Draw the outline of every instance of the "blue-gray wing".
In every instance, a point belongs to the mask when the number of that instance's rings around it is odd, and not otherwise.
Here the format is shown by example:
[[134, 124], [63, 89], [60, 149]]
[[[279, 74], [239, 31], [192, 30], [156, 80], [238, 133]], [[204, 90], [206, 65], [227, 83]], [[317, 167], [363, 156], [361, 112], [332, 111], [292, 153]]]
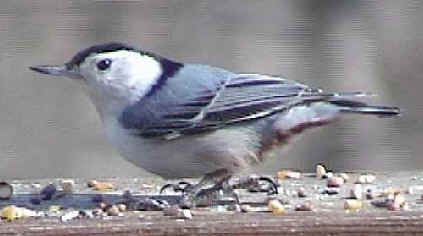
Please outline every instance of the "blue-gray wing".
[[[296, 82], [280, 78], [253, 74], [234, 74], [220, 69], [197, 65], [187, 66], [174, 77], [168, 79], [167, 86], [162, 86], [161, 90], [125, 109], [119, 119], [124, 128], [135, 130], [136, 134], [146, 137], [177, 137], [183, 135], [199, 133], [217, 129], [232, 124], [240, 123], [262, 118], [284, 110], [305, 100], [304, 94], [318, 94], [319, 91], [311, 89], [304, 85]], [[315, 96], [305, 96], [310, 99]]]

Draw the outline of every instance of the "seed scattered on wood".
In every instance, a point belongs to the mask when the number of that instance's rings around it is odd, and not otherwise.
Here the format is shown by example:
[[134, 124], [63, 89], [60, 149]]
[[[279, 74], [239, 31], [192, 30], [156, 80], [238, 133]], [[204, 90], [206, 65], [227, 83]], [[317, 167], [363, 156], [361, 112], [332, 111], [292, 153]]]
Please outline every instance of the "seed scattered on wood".
[[316, 177], [319, 178], [323, 178], [323, 176], [325, 176], [327, 172], [326, 171], [325, 167], [322, 165], [317, 165], [316, 168]]
[[305, 203], [296, 205], [295, 207], [295, 211], [312, 211], [313, 209], [312, 205], [310, 204], [312, 203], [307, 202]]
[[383, 193], [381, 195], [382, 197], [386, 197], [395, 196], [397, 194], [401, 193], [401, 190], [399, 188], [389, 187], [385, 189], [384, 189]]
[[106, 208], [106, 212], [108, 216], [119, 216], [120, 214], [119, 208], [115, 205], [110, 205]]
[[389, 201], [387, 205], [387, 209], [391, 211], [397, 211], [401, 210], [401, 206], [400, 206], [393, 201]]
[[192, 215], [190, 210], [188, 209], [183, 209], [177, 217], [181, 219], [192, 219]]
[[306, 189], [302, 187], [298, 189], [297, 193], [298, 197], [303, 198], [307, 197], [307, 195], [308, 195], [306, 190], [304, 190]]
[[374, 175], [368, 174], [364, 174], [366, 175], [360, 175], [357, 180], [356, 183], [359, 184], [370, 184], [374, 182], [376, 178], [376, 176]]
[[405, 208], [403, 207], [406, 206], [406, 203], [404, 195], [399, 192], [394, 192], [396, 193], [391, 193], [388, 195], [387, 195], [385, 199], [381, 200], [375, 200], [371, 202], [371, 204], [377, 207], [381, 207], [386, 208], [391, 211], [397, 211]]
[[90, 180], [87, 182], [87, 186], [91, 188], [93, 187], [97, 184], [97, 180]]
[[166, 216], [176, 217], [178, 219], [192, 219], [192, 215], [190, 210], [188, 209], [180, 209], [178, 206], [174, 205], [172, 206], [167, 207], [163, 210], [163, 214]]
[[397, 205], [401, 208], [405, 205], [405, 198], [403, 194], [399, 193], [398, 195], [397, 193], [394, 197], [394, 204]]
[[176, 216], [178, 211], [181, 209], [178, 206], [174, 205], [167, 207], [164, 209], [163, 210], [163, 214], [166, 216]]
[[104, 202], [99, 202], [97, 206], [101, 209], [104, 210], [109, 206]]
[[60, 186], [61, 184], [61, 186], [63, 190], [63, 192], [68, 193], [68, 194], [72, 193], [74, 188], [75, 182], [74, 180], [70, 179], [64, 179], [66, 180], [62, 180]]
[[299, 172], [287, 170], [284, 170], [277, 172], [277, 178], [280, 179], [286, 179], [284, 178], [293, 179], [300, 179], [301, 177], [301, 173]]
[[48, 208], [49, 211], [52, 212], [58, 212], [63, 208], [59, 205], [50, 205]]
[[328, 178], [327, 182], [327, 186], [330, 187], [339, 187], [344, 184], [344, 179], [340, 177], [336, 177], [335, 176]]
[[114, 189], [114, 187], [112, 183], [108, 182], [101, 181], [95, 180], [91, 180], [87, 182], [87, 186], [91, 188], [94, 188], [94, 190], [101, 191], [106, 191]]
[[344, 205], [344, 209], [347, 210], [357, 210], [361, 209], [363, 205], [362, 202], [363, 201], [353, 199], [349, 199], [345, 201]]
[[79, 217], [80, 213], [79, 211], [74, 211], [76, 210], [72, 211], [66, 213], [60, 217], [60, 219], [62, 222], [66, 222], [77, 218]]
[[7, 220], [10, 221], [22, 218], [24, 218], [38, 215], [36, 213], [36, 212], [23, 207], [18, 207], [14, 205], [10, 205], [1, 209], [0, 213], [1, 217], [2, 218]]
[[273, 214], [278, 215], [283, 214], [285, 212], [285, 208], [284, 207], [280, 201], [276, 199], [272, 199], [274, 200], [269, 200], [268, 204], [268, 208]]
[[117, 206], [120, 212], [124, 212], [127, 211], [127, 206], [125, 204], [119, 203], [121, 204], [117, 204]]

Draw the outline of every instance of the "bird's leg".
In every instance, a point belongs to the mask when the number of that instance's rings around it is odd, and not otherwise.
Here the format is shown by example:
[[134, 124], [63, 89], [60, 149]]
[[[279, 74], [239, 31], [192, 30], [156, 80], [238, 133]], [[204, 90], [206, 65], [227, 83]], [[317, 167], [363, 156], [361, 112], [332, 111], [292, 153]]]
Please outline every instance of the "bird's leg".
[[239, 203], [239, 198], [231, 184], [229, 184], [229, 181], [232, 176], [228, 176], [218, 182], [213, 186], [210, 188], [203, 188], [197, 193], [195, 197], [196, 199], [194, 200], [205, 200], [207, 203], [207, 205], [212, 205], [214, 199], [215, 200], [220, 200], [221, 196], [227, 195], [235, 200], [236, 203]]
[[[180, 204], [181, 207], [186, 208], [190, 208], [195, 206], [197, 200], [205, 198], [211, 201], [212, 199], [217, 197], [217, 193], [221, 190], [225, 193], [230, 193], [234, 195], [232, 187], [228, 184], [228, 180], [232, 177], [226, 169], [220, 169], [216, 171], [205, 175], [198, 184], [187, 187], [184, 191]], [[213, 186], [209, 188], [204, 188], [211, 184], [213, 184]]]

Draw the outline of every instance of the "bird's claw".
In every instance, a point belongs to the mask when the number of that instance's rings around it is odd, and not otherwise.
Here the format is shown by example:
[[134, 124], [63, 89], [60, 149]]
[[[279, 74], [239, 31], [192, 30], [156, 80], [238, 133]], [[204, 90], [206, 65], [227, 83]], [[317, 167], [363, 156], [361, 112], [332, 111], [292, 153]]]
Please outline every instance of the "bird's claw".
[[157, 199], [153, 197], [141, 198], [143, 199], [135, 198], [129, 191], [125, 191], [125, 192], [122, 197], [122, 201], [121, 203], [125, 204], [127, 206], [128, 210], [151, 211], [160, 211], [164, 209], [169, 206], [169, 203], [165, 200], [161, 199]]
[[229, 201], [229, 204], [239, 204], [240, 202], [238, 194], [229, 186], [214, 186], [210, 188], [202, 189], [196, 193], [187, 192], [182, 195], [180, 202], [180, 207], [188, 209], [193, 207], [204, 206], [211, 206], [217, 204], [228, 204], [228, 201], [224, 200], [222, 202], [222, 196], [226, 195], [234, 200]]
[[[276, 181], [269, 177], [260, 176], [254, 175], [250, 175], [250, 176], [239, 178], [236, 183], [232, 184], [233, 189], [246, 189], [250, 192], [267, 192], [269, 196], [270, 195], [278, 194], [278, 187], [280, 186]], [[266, 182], [265, 184], [262, 182]]]
[[194, 185], [190, 183], [185, 181], [182, 181], [175, 184], [167, 184], [165, 185], [161, 188], [159, 193], [162, 194], [164, 193], [166, 189], [171, 188], [175, 192], [181, 192], [183, 194], [189, 190], [189, 189]]
[[174, 192], [181, 192], [182, 196], [179, 204], [181, 208], [191, 208], [197, 206], [206, 206], [213, 205], [213, 203], [219, 203], [223, 194], [234, 199], [235, 203], [239, 204], [240, 201], [238, 196], [234, 189], [246, 189], [251, 192], [267, 192], [269, 195], [278, 194], [278, 189], [279, 185], [276, 181], [269, 177], [251, 175], [247, 177], [240, 178], [233, 183], [229, 183], [229, 178], [226, 178], [209, 188], [201, 188], [201, 184], [195, 185], [184, 181], [174, 184], [166, 184], [161, 188], [160, 193], [161, 195], [167, 188], [172, 188]]

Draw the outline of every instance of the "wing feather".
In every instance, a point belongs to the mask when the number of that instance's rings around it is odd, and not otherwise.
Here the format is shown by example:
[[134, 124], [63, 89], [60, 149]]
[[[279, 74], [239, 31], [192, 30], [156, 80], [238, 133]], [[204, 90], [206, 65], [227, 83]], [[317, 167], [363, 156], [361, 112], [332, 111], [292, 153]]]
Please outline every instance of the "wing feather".
[[253, 74], [242, 74], [231, 77], [214, 90], [206, 89], [202, 91], [197, 91], [195, 95], [167, 107], [168, 109], [158, 117], [156, 122], [150, 122], [145, 124], [141, 127], [137, 127], [139, 134], [145, 137], [169, 136], [174, 137], [178, 137], [185, 134], [195, 134], [220, 128], [226, 125], [259, 119], [274, 114], [302, 101], [303, 101], [302, 95], [317, 92], [304, 85], [296, 82], [280, 78]]

